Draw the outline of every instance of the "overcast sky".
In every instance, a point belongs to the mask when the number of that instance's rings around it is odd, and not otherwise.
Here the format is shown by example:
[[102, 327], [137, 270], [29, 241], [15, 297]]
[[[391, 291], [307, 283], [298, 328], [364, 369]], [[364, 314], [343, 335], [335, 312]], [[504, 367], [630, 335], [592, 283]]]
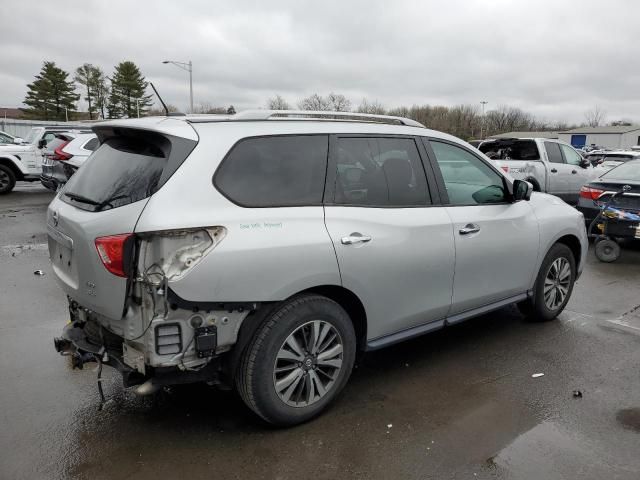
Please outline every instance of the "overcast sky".
[[584, 112], [597, 104], [607, 111], [607, 121], [625, 118], [640, 123], [640, 59], [637, 54], [640, 35], [640, 2], [635, 0], [515, 1], [500, 0], [360, 1], [192, 1], [44, 1], [19, 0], [4, 9], [1, 29], [2, 65], [0, 72], [0, 106], [22, 106], [27, 86], [46, 59], [69, 71], [86, 62], [98, 65], [110, 76], [114, 65], [123, 60], [134, 61], [167, 101], [185, 111], [188, 107], [188, 74], [172, 65], [163, 65], [161, 60], [193, 61], [194, 101], [241, 108], [264, 107], [268, 98], [279, 93], [292, 104], [309, 93], [344, 93], [356, 106], [363, 97], [381, 102], [385, 107], [416, 104], [450, 105], [488, 101], [488, 108], [504, 105], [517, 106], [548, 120], [582, 121]]

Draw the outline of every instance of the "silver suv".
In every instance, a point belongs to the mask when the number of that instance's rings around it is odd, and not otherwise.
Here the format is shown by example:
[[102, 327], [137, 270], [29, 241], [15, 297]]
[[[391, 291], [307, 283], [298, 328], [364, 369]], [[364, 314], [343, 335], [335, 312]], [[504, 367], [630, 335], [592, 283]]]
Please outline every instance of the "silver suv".
[[197, 116], [110, 121], [93, 126], [101, 145], [59, 193], [48, 209], [49, 250], [54, 272], [69, 300], [71, 320], [55, 343], [57, 350], [71, 356], [76, 367], [93, 360], [121, 370], [125, 386], [134, 386], [138, 394], [152, 393], [165, 385], [190, 382], [234, 385], [248, 406], [268, 423], [291, 426], [316, 416], [340, 393], [350, 375], [357, 352], [376, 349], [515, 303], [532, 319], [552, 320], [564, 309], [584, 263], [588, 244], [582, 215], [554, 196], [532, 192], [531, 184], [507, 177], [476, 149], [452, 136], [427, 129], [410, 119], [341, 113], [253, 111], [230, 116]]

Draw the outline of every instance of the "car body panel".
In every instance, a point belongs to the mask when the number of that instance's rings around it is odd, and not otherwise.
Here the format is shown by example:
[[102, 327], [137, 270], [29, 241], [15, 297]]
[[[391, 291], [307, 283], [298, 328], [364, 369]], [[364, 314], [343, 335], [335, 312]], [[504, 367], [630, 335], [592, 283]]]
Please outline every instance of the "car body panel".
[[[326, 209], [326, 224], [337, 254], [343, 286], [356, 294], [364, 304], [368, 320], [368, 337], [372, 339], [424, 324], [443, 319], [450, 310], [455, 259], [455, 252], [451, 222], [444, 207], [386, 208], [369, 208], [328, 205]], [[344, 245], [340, 239], [357, 233], [371, 237], [370, 241], [360, 244]]]
[[[489, 205], [453, 206], [445, 208], [452, 221], [455, 243], [456, 264], [451, 314], [456, 314], [519, 294], [526, 293], [530, 286], [530, 279], [534, 272], [539, 254], [539, 226], [528, 202], [522, 201], [506, 204]], [[473, 224], [479, 228], [478, 232], [464, 235], [459, 233], [467, 224]]]

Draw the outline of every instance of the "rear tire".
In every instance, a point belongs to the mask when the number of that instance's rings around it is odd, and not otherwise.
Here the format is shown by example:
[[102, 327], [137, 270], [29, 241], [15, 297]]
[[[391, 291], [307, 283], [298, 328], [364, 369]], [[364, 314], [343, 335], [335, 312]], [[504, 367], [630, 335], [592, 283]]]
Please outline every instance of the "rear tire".
[[321, 413], [337, 396], [345, 385], [352, 371], [356, 352], [356, 338], [352, 322], [345, 310], [337, 303], [325, 297], [317, 295], [302, 295], [286, 301], [272, 313], [258, 329], [242, 356], [235, 379], [236, 388], [247, 406], [266, 421], [276, 426], [290, 426], [305, 422]]
[[6, 194], [12, 191], [15, 186], [16, 178], [14, 173], [8, 166], [4, 165], [0, 165], [0, 194]]
[[556, 243], [551, 247], [541, 265], [534, 287], [534, 293], [532, 298], [517, 305], [526, 318], [533, 321], [548, 321], [554, 319], [560, 314], [567, 304], [572, 292], [576, 276], [576, 268], [575, 259], [571, 250], [564, 244]]
[[615, 241], [610, 239], [601, 239], [595, 246], [595, 255], [601, 262], [610, 263], [615, 261], [619, 258], [621, 251], [619, 244]]

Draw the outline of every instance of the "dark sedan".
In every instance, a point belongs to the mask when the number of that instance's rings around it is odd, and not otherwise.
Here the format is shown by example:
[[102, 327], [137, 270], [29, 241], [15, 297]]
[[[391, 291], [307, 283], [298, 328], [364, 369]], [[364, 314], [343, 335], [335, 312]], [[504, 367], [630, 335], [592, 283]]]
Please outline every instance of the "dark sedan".
[[634, 213], [640, 213], [640, 159], [626, 162], [610, 170], [581, 188], [577, 208], [584, 214], [587, 225], [588, 226], [598, 213], [600, 207], [610, 199], [611, 195], [622, 190], [627, 185], [631, 188], [626, 192], [624, 196], [619, 197], [614, 200], [614, 207]]

